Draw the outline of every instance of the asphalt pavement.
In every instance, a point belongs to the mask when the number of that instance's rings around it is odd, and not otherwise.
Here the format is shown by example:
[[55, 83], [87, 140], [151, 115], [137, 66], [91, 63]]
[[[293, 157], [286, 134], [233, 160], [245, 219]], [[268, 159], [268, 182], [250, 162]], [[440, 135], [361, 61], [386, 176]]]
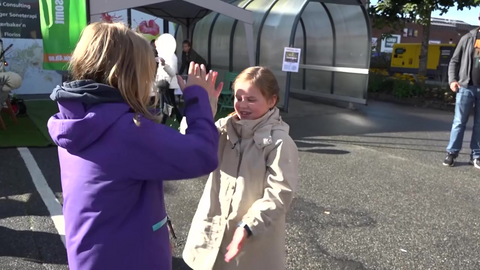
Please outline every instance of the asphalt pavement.
[[[68, 269], [65, 249], [51, 219], [50, 214], [31, 180], [30, 175], [17, 149], [0, 149], [0, 269], [5, 270], [56, 269]], [[53, 163], [58, 169], [58, 160], [50, 159]], [[52, 152], [53, 148], [43, 149]], [[57, 174], [55, 180], [60, 181]], [[43, 171], [49, 167], [44, 167]]]
[[[300, 151], [300, 163], [301, 183], [288, 218], [287, 231], [287, 269], [319, 269], [352, 270], [375, 269], [480, 269], [480, 196], [480, 170], [468, 165], [469, 153], [465, 151], [454, 168], [446, 168], [441, 165], [448, 139], [453, 113], [375, 102], [367, 106], [357, 106], [354, 110], [292, 99], [290, 113], [284, 116]], [[0, 269], [67, 269], [65, 249], [17, 149], [0, 149]], [[179, 239], [175, 241], [174, 269], [187, 269], [180, 256], [193, 214], [203, 190], [205, 179], [166, 182], [166, 202]], [[56, 148], [29, 148], [50, 187], [61, 203], [61, 189]], [[464, 141], [464, 148], [468, 150], [471, 133], [471, 120]]]

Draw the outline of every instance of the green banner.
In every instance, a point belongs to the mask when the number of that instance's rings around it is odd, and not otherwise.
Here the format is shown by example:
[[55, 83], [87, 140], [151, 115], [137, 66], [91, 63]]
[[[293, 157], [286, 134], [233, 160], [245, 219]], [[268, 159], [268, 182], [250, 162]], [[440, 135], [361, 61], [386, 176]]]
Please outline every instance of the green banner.
[[43, 40], [44, 56], [43, 68], [47, 70], [66, 70], [68, 67], [67, 63], [70, 61], [72, 51], [74, 50], [82, 31], [87, 26], [87, 17], [86, 0], [39, 0], [40, 18], [42, 36]]

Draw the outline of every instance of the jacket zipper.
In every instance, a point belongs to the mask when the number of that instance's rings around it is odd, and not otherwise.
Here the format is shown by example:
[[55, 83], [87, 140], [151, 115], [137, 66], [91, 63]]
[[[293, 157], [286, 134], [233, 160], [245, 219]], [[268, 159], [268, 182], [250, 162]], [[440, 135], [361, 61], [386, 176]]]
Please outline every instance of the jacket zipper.
[[[236, 182], [238, 178], [241, 164], [241, 162], [243, 154], [241, 150], [241, 139], [240, 137], [236, 144], [235, 142], [235, 147], [239, 147], [238, 152], [239, 150], [239, 155], [238, 153], [239, 159], [237, 167], [237, 174], [235, 180], [233, 191], [231, 199], [232, 197], [233, 199], [233, 193], [235, 193], [236, 187]], [[232, 200], [230, 200], [229, 207], [229, 213], [231, 212], [232, 208]], [[228, 221], [229, 214], [225, 217]]]
[[238, 179], [241, 164], [242, 160], [243, 153], [241, 149], [241, 143], [242, 139], [240, 138], [239, 137], [238, 146], [239, 156], [239, 160], [237, 168], [237, 177]]

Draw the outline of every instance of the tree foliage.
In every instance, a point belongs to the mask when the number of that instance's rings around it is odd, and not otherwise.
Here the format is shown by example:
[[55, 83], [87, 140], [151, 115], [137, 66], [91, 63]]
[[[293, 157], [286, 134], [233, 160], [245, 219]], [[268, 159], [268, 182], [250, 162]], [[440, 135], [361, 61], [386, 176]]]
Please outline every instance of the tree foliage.
[[458, 10], [469, 9], [480, 5], [480, 0], [465, 0], [461, 1], [445, 0], [416, 0], [412, 1], [402, 0], [379, 0], [376, 5], [370, 6], [369, 11], [374, 20], [374, 27], [378, 27], [382, 28], [386, 26], [389, 26], [395, 29], [409, 21], [417, 23], [422, 25], [426, 25], [430, 23], [430, 14], [434, 11], [440, 11], [442, 15], [448, 12], [449, 9], [456, 6]]
[[404, 28], [404, 27], [407, 22], [417, 23], [423, 26], [422, 48], [420, 58], [420, 62], [419, 75], [425, 75], [427, 70], [427, 57], [431, 20], [431, 15], [433, 11], [440, 11], [442, 15], [448, 12], [450, 8], [455, 7], [459, 10], [469, 9], [480, 5], [480, 0], [463, 0], [459, 1], [449, 0], [416, 0], [412, 1], [400, 0], [379, 0], [376, 4], [369, 7], [369, 11], [370, 15], [373, 19], [373, 27], [379, 29], [383, 29], [387, 27], [393, 29], [386, 35]]

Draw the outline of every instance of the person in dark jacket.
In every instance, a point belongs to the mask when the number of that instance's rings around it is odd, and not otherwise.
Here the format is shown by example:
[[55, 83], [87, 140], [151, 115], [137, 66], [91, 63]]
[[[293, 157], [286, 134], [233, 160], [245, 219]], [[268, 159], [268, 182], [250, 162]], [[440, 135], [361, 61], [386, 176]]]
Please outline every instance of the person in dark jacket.
[[191, 42], [188, 40], [184, 40], [183, 43], [182, 61], [181, 66], [179, 70], [179, 73], [181, 76], [192, 61], [199, 64], [199, 65], [204, 64], [207, 68], [207, 72], [209, 71], [209, 67], [207, 64], [206, 60], [199, 55], [192, 47]]
[[474, 110], [474, 123], [470, 146], [471, 150], [471, 157], [470, 162], [475, 168], [480, 169], [480, 33], [478, 27], [465, 35], [461, 38], [450, 61], [448, 72], [448, 77], [451, 90], [456, 93], [455, 113], [450, 137], [450, 141], [446, 149], [447, 153], [443, 163], [446, 166], [454, 166], [457, 157], [462, 147], [465, 129], [472, 110]]

